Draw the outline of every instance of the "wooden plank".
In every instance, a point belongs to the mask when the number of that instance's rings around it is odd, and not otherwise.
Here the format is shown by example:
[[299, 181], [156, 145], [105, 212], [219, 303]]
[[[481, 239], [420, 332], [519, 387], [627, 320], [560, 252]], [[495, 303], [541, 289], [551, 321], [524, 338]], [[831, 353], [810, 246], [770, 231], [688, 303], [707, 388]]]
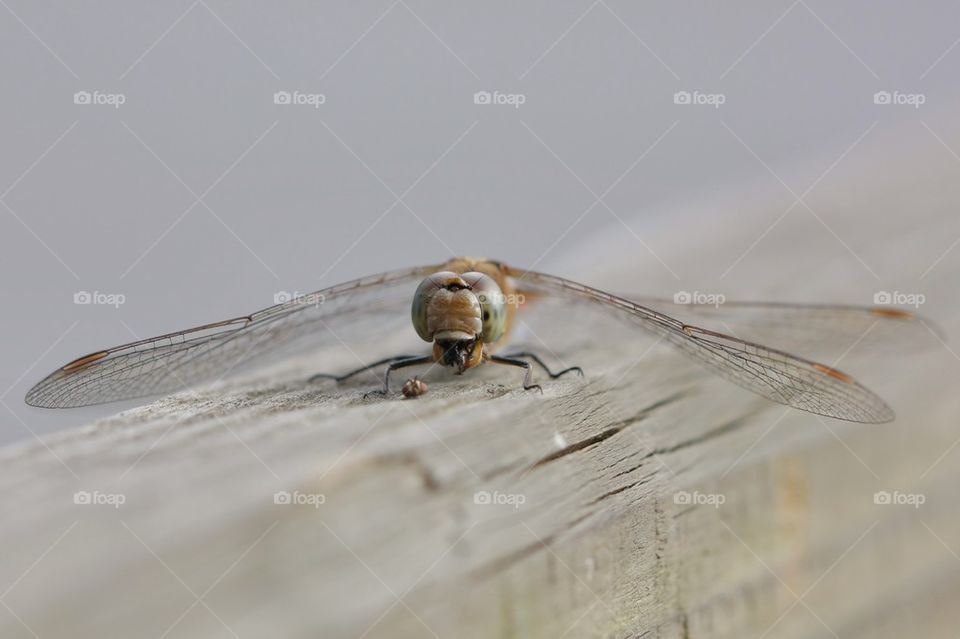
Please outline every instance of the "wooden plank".
[[[6, 509], [0, 565], [9, 589], [1, 598], [0, 633], [5, 637], [248, 637], [719, 637], [898, 636], [952, 636], [958, 615], [943, 604], [960, 590], [960, 527], [951, 496], [960, 472], [960, 454], [954, 454], [960, 401], [944, 382], [957, 379], [957, 361], [931, 334], [917, 352], [915, 334], [900, 352], [858, 345], [844, 358], [844, 367], [890, 398], [900, 418], [889, 426], [852, 425], [788, 410], [733, 387], [667, 349], [635, 336], [627, 326], [550, 315], [532, 320], [527, 340], [547, 342], [551, 361], [583, 365], [588, 376], [545, 383], [543, 396], [524, 392], [502, 370], [431, 381], [431, 392], [419, 401], [363, 399], [369, 379], [340, 388], [304, 383], [322, 358], [304, 357], [193, 393], [169, 397], [79, 430], [5, 448], [0, 492]], [[956, 194], [946, 189], [914, 216], [865, 227], [863, 210], [893, 212], [886, 192], [942, 186], [950, 174], [935, 146], [921, 146], [891, 169], [874, 167], [869, 148], [848, 158], [882, 193], [838, 183], [817, 198], [838, 203], [828, 220], [833, 229], [860, 229], [842, 244], [809, 214], [789, 216], [745, 260], [729, 288], [782, 299], [820, 292], [826, 300], [867, 303], [879, 283], [863, 269], [887, 273], [904, 268], [904, 255], [929, 264], [957, 233]], [[737, 223], [711, 232], [664, 231], [658, 256], [668, 264], [730, 263], [776, 218], [768, 199], [758, 196], [749, 210], [720, 201], [716, 208], [736, 212]], [[958, 259], [945, 259], [925, 282], [930, 314], [956, 334], [960, 305], [948, 285], [956, 279]], [[636, 290], [655, 277], [636, 280], [636, 245], [583, 276], [563, 273], [617, 290]], [[922, 506], [874, 504], [877, 491], [924, 496]], [[783, 269], [754, 267], [779, 251], [792, 256]], [[903, 232], [915, 224], [940, 225], [945, 234]], [[656, 272], [656, 261], [643, 255], [644, 272]], [[75, 504], [77, 494], [99, 503]], [[850, 288], [861, 298], [840, 297]]]

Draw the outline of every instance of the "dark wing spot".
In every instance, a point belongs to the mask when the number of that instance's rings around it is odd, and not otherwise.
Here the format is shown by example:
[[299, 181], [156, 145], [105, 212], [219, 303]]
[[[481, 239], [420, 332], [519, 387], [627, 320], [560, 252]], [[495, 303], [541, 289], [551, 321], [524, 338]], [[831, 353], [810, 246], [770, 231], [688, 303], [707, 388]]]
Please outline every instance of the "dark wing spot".
[[107, 356], [110, 352], [106, 351], [101, 351], [99, 352], [93, 353], [77, 359], [62, 367], [62, 371], [65, 373], [71, 373], [84, 367]]

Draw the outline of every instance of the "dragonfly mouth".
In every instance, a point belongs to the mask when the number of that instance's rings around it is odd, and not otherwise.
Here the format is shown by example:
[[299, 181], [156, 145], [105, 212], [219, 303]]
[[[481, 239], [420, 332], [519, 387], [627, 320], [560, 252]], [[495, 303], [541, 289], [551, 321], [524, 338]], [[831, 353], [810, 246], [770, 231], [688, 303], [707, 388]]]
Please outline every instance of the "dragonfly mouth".
[[474, 337], [452, 338], [440, 338], [436, 339], [435, 343], [440, 352], [440, 361], [443, 365], [455, 368], [457, 373], [461, 373], [467, 368], [471, 366], [474, 359], [474, 352], [479, 341], [479, 337], [475, 336]]

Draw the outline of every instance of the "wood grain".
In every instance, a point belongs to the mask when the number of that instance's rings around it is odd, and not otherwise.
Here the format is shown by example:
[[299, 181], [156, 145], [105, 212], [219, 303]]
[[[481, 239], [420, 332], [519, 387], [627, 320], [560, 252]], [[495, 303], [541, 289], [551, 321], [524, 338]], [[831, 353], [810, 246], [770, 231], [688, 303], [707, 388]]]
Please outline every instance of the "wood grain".
[[[7, 590], [0, 598], [0, 634], [5, 637], [762, 637], [954, 637], [960, 584], [960, 526], [954, 493], [960, 473], [956, 355], [934, 337], [889, 348], [865, 341], [843, 355], [844, 368], [889, 399], [899, 419], [883, 427], [847, 424], [789, 410], [740, 390], [626, 326], [546, 312], [520, 332], [553, 363], [584, 366], [586, 377], [543, 382], [545, 394], [524, 393], [512, 371], [488, 370], [461, 377], [429, 375], [430, 393], [417, 401], [364, 399], [371, 377], [341, 387], [303, 382], [325, 359], [310, 355], [190, 393], [169, 397], [84, 428], [1, 450], [4, 517], [0, 563]], [[955, 171], [936, 144], [919, 144], [892, 166], [877, 166], [874, 148], [859, 149], [810, 200], [843, 243], [804, 209], [791, 213], [725, 278], [717, 277], [786, 208], [774, 189], [756, 192], [748, 205], [722, 197], [695, 230], [682, 220], [647, 239], [685, 279], [676, 282], [636, 243], [583, 271], [559, 273], [616, 291], [641, 289], [662, 294], [703, 285], [733, 296], [868, 303], [873, 292], [901, 281], [924, 287], [927, 313], [954, 335], [960, 328], [960, 303], [955, 294], [960, 255], [947, 256], [923, 281], [918, 275], [960, 232]], [[924, 497], [921, 506], [875, 504], [877, 491]], [[898, 204], [933, 188], [940, 195], [907, 216]], [[122, 504], [74, 504], [77, 491]], [[886, 210], [884, 223], [866, 224]]]

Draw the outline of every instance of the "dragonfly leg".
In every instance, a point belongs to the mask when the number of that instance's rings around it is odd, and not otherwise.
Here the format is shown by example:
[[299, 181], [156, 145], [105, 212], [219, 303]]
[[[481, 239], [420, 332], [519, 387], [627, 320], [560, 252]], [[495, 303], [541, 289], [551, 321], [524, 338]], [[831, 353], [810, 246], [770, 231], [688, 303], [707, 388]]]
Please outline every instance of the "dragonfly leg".
[[381, 392], [385, 395], [389, 393], [389, 384], [391, 371], [412, 366], [435, 363], [432, 356], [413, 356], [393, 362], [388, 366], [384, 378], [384, 387]]
[[550, 369], [536, 353], [524, 351], [505, 354], [504, 357], [514, 359], [527, 357], [537, 364], [553, 379], [555, 379], [569, 372], [577, 372], [582, 378], [584, 374], [582, 368], [578, 366], [574, 366], [566, 368], [555, 373]]
[[533, 368], [531, 363], [524, 360], [494, 355], [489, 358], [489, 362], [524, 368], [525, 372], [523, 383], [524, 390], [538, 390], [542, 393], [541, 385], [532, 383], [532, 374]]
[[321, 373], [312, 376], [307, 380], [310, 384], [321, 379], [332, 379], [340, 383], [360, 373], [382, 365], [408, 359], [416, 358], [418, 356], [412, 355], [399, 355], [382, 359], [366, 365], [341, 375], [337, 375]]

